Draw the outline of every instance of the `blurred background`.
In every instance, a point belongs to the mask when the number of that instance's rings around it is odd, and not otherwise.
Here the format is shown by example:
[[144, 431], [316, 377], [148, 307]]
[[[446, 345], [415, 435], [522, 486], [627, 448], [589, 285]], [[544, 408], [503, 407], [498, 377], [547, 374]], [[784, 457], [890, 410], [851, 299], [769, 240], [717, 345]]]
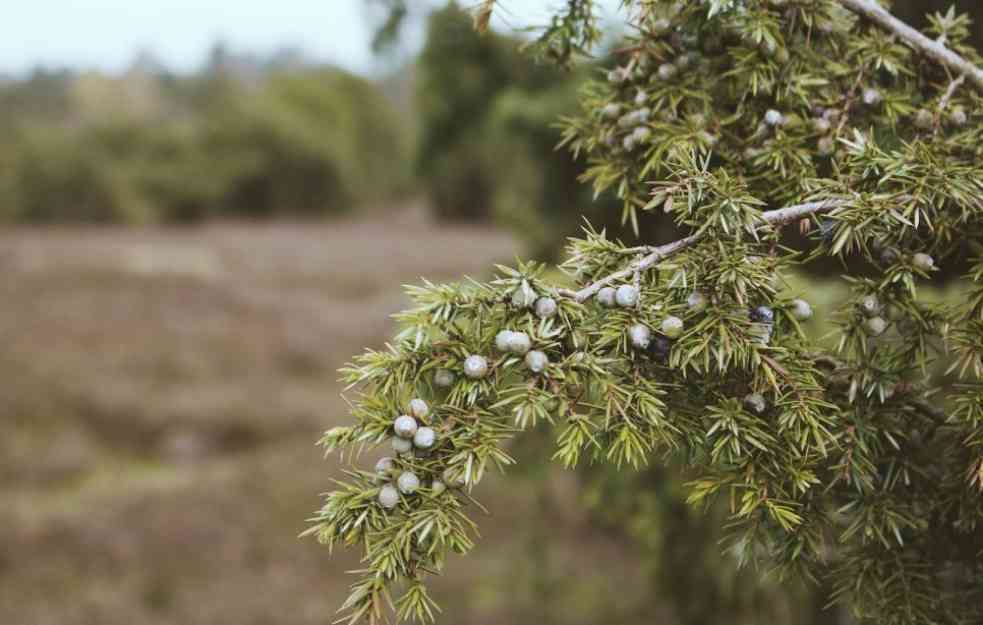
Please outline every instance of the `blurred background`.
[[[6, 8], [0, 47], [0, 355], [0, 494], [6, 524], [0, 535], [0, 624], [327, 624], [344, 598], [357, 553], [335, 553], [296, 537], [341, 467], [313, 445], [323, 429], [348, 421], [335, 370], [364, 347], [380, 347], [393, 330], [389, 316], [405, 304], [400, 285], [419, 280], [487, 276], [491, 264], [520, 256], [554, 260], [583, 217], [619, 233], [620, 204], [576, 183], [582, 164], [556, 149], [558, 117], [577, 112], [577, 89], [607, 62], [602, 56], [565, 73], [522, 54], [523, 29], [548, 19], [549, 0], [502, 0], [491, 34], [476, 36], [466, 5], [437, 0], [280, 0], [273, 2], [162, 0], [39, 0]], [[539, 430], [515, 443], [523, 463], [506, 478], [489, 479], [478, 494], [494, 513], [479, 522], [484, 535], [472, 557], [454, 559], [434, 587], [448, 623], [509, 623], [848, 623], [847, 615], [825, 610], [822, 589], [779, 586], [750, 571], [737, 572], [719, 546], [720, 512], [705, 515], [682, 504], [678, 471], [658, 466], [626, 476], [595, 467], [567, 474], [549, 466], [551, 433]], [[894, 11], [915, 21], [949, 2], [897, 0]], [[620, 35], [616, 0], [603, 5], [610, 43]], [[977, 39], [983, 43], [983, 9], [973, 0], [955, 5], [975, 14]], [[672, 236], [656, 221], [642, 225], [653, 239]], [[843, 296], [831, 283], [815, 299]]]

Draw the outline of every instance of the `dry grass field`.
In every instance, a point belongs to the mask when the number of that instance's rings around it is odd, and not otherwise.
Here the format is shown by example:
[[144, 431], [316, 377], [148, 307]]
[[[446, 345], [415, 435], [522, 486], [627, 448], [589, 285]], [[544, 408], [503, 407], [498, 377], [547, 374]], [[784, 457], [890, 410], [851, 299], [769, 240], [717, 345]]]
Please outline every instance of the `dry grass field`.
[[[13, 625], [322, 624], [331, 622], [349, 583], [345, 571], [358, 564], [355, 553], [335, 553], [296, 537], [339, 469], [337, 458], [324, 459], [314, 443], [321, 431], [347, 419], [335, 370], [365, 346], [380, 346], [392, 329], [389, 315], [405, 304], [400, 285], [424, 276], [441, 279], [484, 275], [492, 261], [509, 261], [515, 252], [513, 240], [503, 234], [474, 228], [433, 226], [416, 210], [357, 222], [280, 225], [217, 224], [196, 229], [13, 229], [0, 234], [0, 380], [0, 495], [5, 523], [0, 535], [0, 623]], [[632, 562], [614, 540], [595, 535], [576, 508], [572, 478], [554, 474], [552, 480], [490, 479], [478, 496], [492, 505], [493, 517], [480, 520], [484, 536], [473, 558], [451, 560], [449, 573], [434, 585], [449, 623], [591, 623], [602, 606], [630, 619]]]

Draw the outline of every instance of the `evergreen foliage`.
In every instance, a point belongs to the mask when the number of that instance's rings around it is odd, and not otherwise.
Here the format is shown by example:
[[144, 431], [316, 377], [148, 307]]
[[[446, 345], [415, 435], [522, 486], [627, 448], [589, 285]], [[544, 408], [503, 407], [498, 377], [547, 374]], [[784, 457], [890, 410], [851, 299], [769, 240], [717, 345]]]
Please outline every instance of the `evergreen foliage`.
[[[669, 214], [687, 237], [664, 246], [627, 246], [594, 228], [569, 244], [562, 285], [536, 263], [500, 268], [492, 281], [410, 287], [413, 307], [396, 316], [402, 329], [384, 351], [368, 351], [343, 371], [353, 390], [353, 425], [329, 430], [320, 441], [326, 450], [360, 452], [393, 439], [393, 422], [422, 397], [430, 410], [417, 421], [436, 432], [436, 443], [427, 449], [397, 444], [398, 457], [381, 474], [354, 467], [328, 496], [308, 533], [329, 545], [360, 546], [366, 557], [343, 610], [349, 620], [379, 621], [390, 603], [400, 619], [432, 620], [438, 612], [424, 579], [442, 569], [447, 552], [467, 553], [475, 537], [473, 489], [488, 470], [513, 464], [507, 443], [517, 433], [544, 422], [556, 427], [555, 459], [567, 467], [602, 461], [626, 471], [668, 459], [686, 466], [688, 501], [700, 507], [720, 502], [727, 508], [725, 544], [740, 561], [831, 588], [830, 598], [864, 619], [884, 624], [975, 623], [983, 619], [983, 215], [983, 96], [972, 76], [959, 76], [899, 35], [848, 10], [867, 0], [709, 0], [699, 2], [625, 1], [637, 37], [622, 50], [623, 62], [585, 88], [582, 113], [564, 119], [564, 145], [588, 159], [587, 181], [620, 197], [627, 221], [654, 210]], [[809, 294], [791, 293], [783, 280], [794, 266], [827, 258], [863, 260], [870, 270], [844, 275], [854, 296], [841, 309], [814, 311], [835, 321], [834, 337], [818, 342], [803, 332]], [[546, 55], [564, 64], [594, 41], [591, 0], [570, 0], [538, 42]], [[967, 41], [967, 19], [952, 11], [932, 16], [928, 35], [979, 68], [982, 57]], [[972, 265], [959, 281], [966, 297], [953, 306], [918, 297], [942, 266]], [[381, 504], [409, 471], [422, 485], [390, 508]], [[783, 229], [807, 232], [812, 245], [802, 254], [782, 244]], [[539, 372], [525, 359], [541, 352], [549, 363]], [[542, 297], [556, 302], [553, 314], [536, 315]]]

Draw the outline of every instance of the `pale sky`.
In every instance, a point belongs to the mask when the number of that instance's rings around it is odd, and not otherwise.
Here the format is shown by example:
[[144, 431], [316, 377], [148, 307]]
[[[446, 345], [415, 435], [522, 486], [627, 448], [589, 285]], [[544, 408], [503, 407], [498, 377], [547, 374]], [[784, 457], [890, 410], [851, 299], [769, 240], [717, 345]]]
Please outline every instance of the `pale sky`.
[[[214, 42], [221, 40], [234, 52], [268, 53], [285, 46], [302, 48], [315, 59], [333, 62], [358, 73], [381, 68], [383, 61], [373, 58], [369, 48], [372, 29], [367, 0], [4, 0], [0, 18], [0, 73], [21, 74], [37, 66], [118, 71], [125, 68], [139, 50], [148, 50], [175, 71], [190, 71], [199, 67]], [[497, 27], [505, 29], [545, 23], [548, 8], [561, 0], [501, 0]], [[403, 47], [409, 51], [419, 46], [421, 31], [419, 23], [409, 28]], [[609, 7], [617, 6], [616, 0], [606, 2]]]

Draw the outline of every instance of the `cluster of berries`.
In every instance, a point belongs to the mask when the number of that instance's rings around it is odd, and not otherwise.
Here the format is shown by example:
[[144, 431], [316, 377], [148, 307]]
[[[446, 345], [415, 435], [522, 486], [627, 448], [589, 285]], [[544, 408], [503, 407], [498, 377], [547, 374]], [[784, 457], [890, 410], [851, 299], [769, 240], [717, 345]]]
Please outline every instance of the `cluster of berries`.
[[[648, 325], [641, 323], [634, 324], [628, 328], [628, 337], [632, 346], [640, 350], [649, 349], [658, 360], [666, 361], [672, 346], [672, 342], [682, 334], [685, 326], [684, 321], [677, 316], [669, 315], [664, 318], [659, 327], [660, 334], [654, 336]], [[625, 284], [617, 288], [605, 287], [598, 291], [597, 298], [599, 305], [610, 308], [618, 306], [628, 308], [634, 307], [638, 304], [640, 295], [637, 287]], [[763, 344], [769, 344], [774, 326], [774, 310], [767, 306], [760, 306], [749, 311], [749, 316], [752, 323], [752, 334], [757, 341]], [[813, 311], [809, 303], [802, 299], [795, 299], [790, 303], [789, 314], [798, 321], [805, 321], [812, 317]], [[687, 308], [692, 313], [701, 313], [708, 307], [708, 297], [703, 292], [695, 291], [687, 297]]]
[[[528, 369], [535, 373], [540, 373], [545, 370], [549, 362], [548, 356], [540, 350], [532, 350], [530, 337], [526, 333], [509, 330], [503, 330], [496, 335], [495, 344], [497, 350], [504, 353], [510, 353], [520, 356], [524, 356], [524, 361]], [[465, 365], [467, 374], [467, 361]]]
[[432, 449], [436, 443], [437, 437], [435, 430], [427, 426], [420, 426], [420, 422], [424, 422], [429, 413], [429, 407], [425, 401], [417, 398], [410, 401], [409, 406], [409, 413], [396, 417], [393, 422], [393, 429], [394, 435], [391, 441], [393, 451], [399, 454], [407, 454], [415, 449], [420, 453], [425, 453]]
[[876, 295], [871, 294], [862, 298], [859, 304], [859, 307], [862, 313], [866, 318], [863, 325], [864, 331], [870, 336], [875, 337], [881, 335], [887, 328], [887, 321], [881, 316], [882, 306]]
[[[935, 127], [936, 121], [936, 116], [932, 111], [923, 108], [916, 111], [913, 122], [916, 127], [922, 130], [931, 130]], [[944, 120], [954, 127], [963, 127], [968, 122], [968, 117], [964, 109], [960, 107], [954, 107], [945, 115]]]
[[[519, 331], [503, 330], [496, 335], [495, 342], [496, 349], [500, 352], [524, 356], [524, 363], [529, 370], [536, 374], [544, 372], [549, 364], [549, 358], [543, 351], [531, 349], [532, 342], [528, 334]], [[551, 297], [537, 297], [524, 294], [520, 299], [513, 295], [512, 302], [516, 306], [526, 308], [531, 307], [538, 318], [547, 319], [558, 313], [558, 303]], [[488, 361], [483, 355], [471, 354], [464, 360], [463, 367], [465, 376], [471, 379], [482, 379], [489, 373]], [[455, 378], [454, 373], [443, 369], [436, 372], [434, 380], [438, 387], [447, 388], [454, 384]]]
[[[411, 454], [415, 449], [417, 454], [425, 455], [435, 447], [437, 442], [437, 432], [432, 428], [419, 423], [426, 423], [430, 408], [424, 400], [417, 398], [409, 402], [409, 413], [395, 417], [392, 425], [393, 435], [391, 442], [393, 451], [398, 455]], [[400, 500], [400, 494], [408, 496], [417, 492], [422, 484], [419, 478], [413, 471], [401, 471], [396, 478], [395, 484], [387, 483], [381, 487], [378, 496], [378, 502], [383, 508], [391, 509], [397, 506]], [[383, 457], [375, 464], [375, 472], [381, 479], [391, 478], [396, 470], [396, 460], [391, 457]], [[429, 486], [435, 496], [447, 489], [445, 482], [434, 478]]]
[[817, 145], [817, 150], [820, 155], [824, 156], [828, 156], [832, 155], [836, 147], [835, 138], [831, 135], [834, 125], [839, 121], [841, 113], [839, 109], [818, 107], [815, 111], [816, 116], [812, 121], [813, 128], [820, 136]]
[[[774, 329], [774, 310], [768, 306], [758, 306], [749, 311], [753, 338], [762, 345], [769, 345]], [[804, 321], [812, 318], [813, 312], [810, 304], [802, 299], [795, 299], [790, 304], [788, 312], [793, 318], [799, 321]]]
[[[611, 102], [602, 107], [599, 112], [602, 119], [618, 122], [605, 132], [604, 141], [611, 148], [619, 147], [628, 153], [649, 142], [653, 132], [648, 125], [652, 117], [652, 110], [647, 106], [651, 97], [645, 86], [655, 79], [665, 82], [673, 79], [682, 71], [688, 69], [700, 59], [697, 51], [686, 51], [678, 54], [674, 60], [662, 62], [655, 68], [655, 58], [644, 52], [638, 55], [633, 65], [616, 67], [608, 72], [607, 79], [624, 94], [624, 103]], [[654, 35], [661, 36], [671, 30], [671, 23], [665, 17], [652, 22], [651, 30]], [[715, 138], [704, 130], [700, 137], [711, 144], [715, 142]], [[685, 47], [683, 41], [674, 41], [673, 45], [681, 49]], [[670, 113], [665, 113], [671, 120], [676, 118]], [[634, 96], [631, 88], [634, 82]]]

